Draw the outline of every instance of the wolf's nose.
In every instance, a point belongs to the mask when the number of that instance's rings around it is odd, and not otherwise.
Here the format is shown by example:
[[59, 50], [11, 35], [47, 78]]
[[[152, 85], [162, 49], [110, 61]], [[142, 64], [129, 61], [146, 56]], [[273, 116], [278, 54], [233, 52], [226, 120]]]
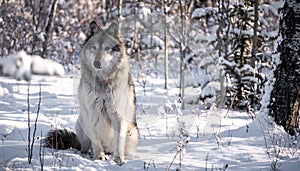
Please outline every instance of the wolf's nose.
[[94, 61], [94, 67], [98, 69], [102, 68], [101, 67], [101, 62], [99, 61]]
[[113, 47], [112, 50], [113, 51], [119, 52], [120, 50], [120, 49], [119, 45], [117, 45]]

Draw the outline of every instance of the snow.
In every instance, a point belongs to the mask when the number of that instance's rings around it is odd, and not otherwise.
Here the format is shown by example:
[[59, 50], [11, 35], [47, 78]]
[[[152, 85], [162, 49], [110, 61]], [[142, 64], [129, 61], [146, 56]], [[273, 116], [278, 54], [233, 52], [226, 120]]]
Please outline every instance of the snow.
[[205, 8], [198, 8], [194, 10], [192, 14], [192, 18], [197, 18], [205, 16], [208, 14], [213, 12], [214, 11], [218, 11], [218, 10], [217, 8], [207, 7]]
[[[299, 145], [297, 139], [288, 136], [281, 127], [276, 126], [271, 118], [267, 117], [267, 107], [274, 80], [274, 73], [265, 73], [269, 78], [268, 86], [266, 87], [261, 110], [257, 112], [253, 121], [247, 112], [221, 109], [217, 108], [213, 100], [209, 106], [199, 101], [199, 97], [214, 95], [220, 91], [220, 63], [235, 68], [236, 62], [226, 60], [218, 55], [216, 51], [208, 45], [216, 39], [217, 25], [210, 28], [211, 35], [207, 35], [198, 30], [190, 30], [190, 36], [195, 39], [197, 43], [189, 45], [190, 51], [187, 56], [195, 55], [193, 61], [195, 66], [187, 64], [185, 75], [185, 109], [182, 111], [178, 96], [179, 74], [179, 54], [177, 45], [181, 36], [177, 34], [178, 24], [169, 22], [170, 33], [170, 59], [169, 64], [170, 72], [168, 85], [169, 89], [164, 89], [164, 69], [162, 65], [154, 66], [153, 61], [133, 62], [133, 76], [137, 99], [137, 121], [140, 132], [140, 140], [137, 151], [126, 158], [126, 163], [122, 166], [116, 166], [112, 159], [105, 161], [91, 159], [89, 154], [83, 154], [73, 149], [57, 151], [53, 149], [40, 147], [40, 142], [50, 129], [57, 128], [64, 128], [75, 130], [75, 125], [78, 114], [78, 106], [76, 98], [78, 81], [78, 75], [66, 75], [61, 77], [32, 75], [29, 91], [29, 106], [28, 102], [28, 83], [5, 77], [0, 77], [0, 136], [2, 141], [0, 145], [0, 170], [41, 170], [42, 164], [44, 170], [159, 170], [252, 170], [297, 170], [300, 165]], [[161, 47], [154, 50], [158, 55], [158, 60], [163, 60], [162, 56], [164, 28], [164, 16], [157, 14], [149, 17], [150, 8], [142, 7], [137, 10], [143, 19], [128, 17], [123, 21], [128, 24], [125, 28], [127, 35], [133, 35], [137, 27], [141, 32], [140, 43], [147, 48]], [[30, 111], [31, 143], [34, 140], [32, 163], [28, 164], [28, 107]], [[200, 8], [193, 11], [192, 18], [202, 17], [217, 10], [216, 8]], [[280, 4], [276, 4], [273, 6], [263, 6], [262, 10], [274, 13]], [[273, 55], [273, 67], [280, 63], [279, 53]], [[61, 41], [61, 48], [70, 48], [73, 43]], [[245, 65], [238, 71], [253, 71], [252, 66]], [[32, 137], [36, 117], [38, 116], [36, 136]], [[86, 36], [82, 30], [78, 35], [80, 41], [85, 40]], [[278, 30], [266, 33], [271, 37], [277, 37]], [[129, 8], [124, 8], [122, 13], [126, 16], [130, 14]], [[71, 5], [61, 0], [62, 8], [67, 8]], [[143, 22], [147, 16], [157, 22]], [[168, 21], [180, 21], [177, 17], [168, 17]], [[38, 115], [39, 97], [41, 91], [41, 105]], [[230, 32], [234, 31], [240, 33], [238, 29], [230, 28]], [[43, 34], [38, 34], [39, 39], [43, 39]], [[136, 28], [132, 27], [137, 20]], [[283, 39], [279, 36], [278, 43]], [[253, 33], [245, 31], [248, 35]], [[118, 15], [116, 10], [113, 15]], [[149, 29], [153, 29], [152, 34]]]
[[[187, 104], [186, 109], [181, 111], [177, 96], [179, 91], [171, 80], [169, 84], [170, 90], [163, 89], [164, 82], [162, 72], [151, 72], [144, 76], [144, 83], [137, 77], [137, 73], [133, 73], [137, 97], [137, 120], [141, 135], [137, 151], [126, 158], [126, 163], [122, 166], [118, 166], [110, 159], [106, 161], [92, 160], [90, 156], [71, 149], [58, 151], [48, 148], [40, 149], [40, 141], [51, 128], [67, 128], [74, 130], [77, 117], [76, 88], [78, 81], [78, 75], [69, 75], [62, 77], [33, 75], [29, 89], [31, 140], [38, 108], [39, 94], [41, 90], [41, 105], [39, 114], [31, 164], [28, 164], [28, 120], [27, 116], [28, 110], [28, 83], [24, 81], [18, 81], [5, 77], [0, 77], [0, 84], [6, 91], [0, 99], [0, 134], [2, 141], [0, 147], [0, 170], [41, 170], [40, 152], [42, 157], [44, 170], [146, 170], [173, 170], [177, 169], [186, 170], [262, 170], [270, 170], [272, 162], [276, 168], [293, 171], [300, 166], [298, 146], [297, 142], [293, 145], [294, 140], [286, 135], [282, 129], [272, 124], [272, 120], [266, 116], [262, 111], [253, 122], [246, 112], [218, 109], [214, 105], [208, 110], [201, 109], [199, 105]], [[187, 98], [194, 99], [198, 97], [199, 93], [198, 89], [190, 87], [186, 89]], [[184, 130], [189, 135], [181, 134], [179, 130]], [[174, 159], [178, 149], [183, 150]], [[278, 145], [274, 141], [283, 140]], [[278, 153], [274, 149], [282, 150]], [[180, 155], [182, 160], [180, 165]]]
[[29, 55], [23, 50], [22, 50], [15, 53], [11, 55], [7, 56], [6, 56], [0, 59], [0, 75], [10, 76], [19, 80], [25, 79], [26, 80], [30, 80], [32, 75], [32, 74], [49, 75], [56, 75], [63, 76], [65, 73], [63, 65], [49, 59], [45, 59], [39, 56], [35, 55]]

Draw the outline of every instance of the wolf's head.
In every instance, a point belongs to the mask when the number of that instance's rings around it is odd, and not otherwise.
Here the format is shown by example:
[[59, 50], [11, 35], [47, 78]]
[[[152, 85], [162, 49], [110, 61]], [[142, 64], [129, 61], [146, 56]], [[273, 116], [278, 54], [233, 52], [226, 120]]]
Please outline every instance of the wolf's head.
[[113, 58], [120, 58], [121, 54], [120, 49], [120, 42], [118, 34], [118, 26], [116, 23], [112, 23], [108, 28], [102, 28], [94, 21], [93, 20], [90, 24], [90, 35], [85, 43], [83, 47], [81, 56], [83, 56], [81, 60], [89, 66], [97, 70], [99, 70], [109, 66]]

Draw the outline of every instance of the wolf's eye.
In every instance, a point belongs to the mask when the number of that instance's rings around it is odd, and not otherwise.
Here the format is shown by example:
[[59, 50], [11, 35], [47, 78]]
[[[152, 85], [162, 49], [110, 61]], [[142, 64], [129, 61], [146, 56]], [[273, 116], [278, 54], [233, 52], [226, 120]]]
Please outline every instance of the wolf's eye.
[[109, 51], [111, 48], [107, 46], [107, 47], [104, 48], [105, 51]]
[[93, 51], [96, 51], [97, 47], [96, 49], [96, 46], [91, 46], [91, 48], [89, 48]]

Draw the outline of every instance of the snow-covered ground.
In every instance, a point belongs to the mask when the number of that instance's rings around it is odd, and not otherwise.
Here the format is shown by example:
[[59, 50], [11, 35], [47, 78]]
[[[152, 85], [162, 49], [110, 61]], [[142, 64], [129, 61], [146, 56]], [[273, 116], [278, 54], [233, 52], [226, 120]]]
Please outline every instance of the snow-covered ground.
[[[300, 166], [299, 146], [298, 142], [289, 137], [279, 128], [273, 125], [270, 119], [262, 114], [258, 114], [257, 118], [253, 121], [246, 112], [227, 110], [218, 110], [214, 106], [206, 110], [198, 105], [186, 105], [186, 110], [180, 111], [176, 96], [179, 92], [170, 80], [170, 89], [165, 90], [162, 74], [150, 71], [147, 75], [133, 74], [136, 87], [137, 101], [137, 120], [141, 135], [139, 145], [136, 153], [126, 158], [126, 163], [121, 166], [116, 166], [112, 159], [106, 161], [92, 160], [89, 155], [84, 155], [72, 149], [56, 151], [48, 148], [40, 148], [41, 140], [51, 128], [68, 128], [74, 130], [78, 112], [78, 105], [75, 101], [77, 77], [68, 75], [64, 77], [46, 76], [33, 76], [29, 89], [26, 81], [18, 81], [5, 77], [0, 77], [0, 83], [2, 87], [0, 101], [0, 134], [2, 142], [0, 144], [0, 170], [41, 170], [42, 166], [44, 170], [169, 170], [243, 170], [272, 170], [280, 169], [284, 171], [297, 171]], [[28, 164], [28, 109], [30, 109], [30, 138], [32, 143], [36, 117], [38, 113], [31, 164]], [[193, 99], [197, 97], [197, 90], [190, 87], [186, 89], [187, 98]]]

